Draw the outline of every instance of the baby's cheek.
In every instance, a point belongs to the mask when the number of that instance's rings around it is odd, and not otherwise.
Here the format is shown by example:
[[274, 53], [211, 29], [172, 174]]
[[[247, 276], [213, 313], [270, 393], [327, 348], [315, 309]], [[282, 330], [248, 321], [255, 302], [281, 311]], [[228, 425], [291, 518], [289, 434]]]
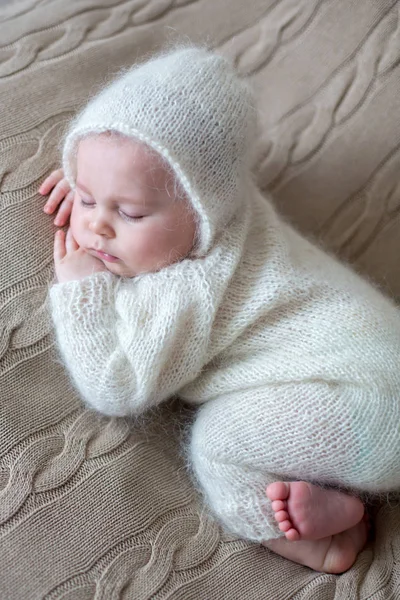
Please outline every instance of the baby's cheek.
[[142, 238], [142, 247], [144, 250], [146, 255], [150, 257], [156, 257], [165, 252], [169, 250], [170, 244], [169, 237], [169, 233], [162, 228], [153, 225], [153, 226], [147, 228]]
[[70, 218], [70, 226], [71, 232], [75, 238], [76, 240], [76, 235], [78, 231], [76, 214], [75, 213], [73, 208], [72, 211]]
[[79, 215], [79, 213], [74, 202], [72, 209], [70, 220], [70, 226], [71, 232], [74, 238], [80, 246], [84, 245], [83, 242], [82, 235], [83, 229], [83, 225], [82, 220]]
[[163, 224], [163, 241], [165, 245], [169, 247], [169, 250], [175, 250], [182, 254], [182, 253], [187, 254], [192, 248], [194, 242], [196, 227], [194, 218], [191, 212], [190, 213], [184, 210], [184, 206], [180, 203], [179, 203], [176, 210], [166, 218]]
[[135, 240], [135, 244], [137, 251], [140, 256], [141, 262], [150, 270], [157, 269], [170, 263], [170, 255], [174, 248], [174, 233], [157, 223], [153, 222], [143, 229], [137, 236]]

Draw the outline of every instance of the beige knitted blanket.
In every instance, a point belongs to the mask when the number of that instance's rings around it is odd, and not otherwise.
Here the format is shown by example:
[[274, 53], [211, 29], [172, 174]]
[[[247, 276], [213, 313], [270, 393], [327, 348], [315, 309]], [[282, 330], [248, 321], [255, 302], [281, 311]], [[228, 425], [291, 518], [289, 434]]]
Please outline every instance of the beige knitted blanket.
[[184, 421], [192, 416], [179, 405], [170, 405], [135, 427], [126, 420], [102, 418], [83, 409], [58, 360], [45, 297], [52, 274], [52, 240], [55, 229], [50, 218], [42, 213], [38, 185], [59, 162], [59, 140], [70, 117], [110, 75], [179, 35], [188, 35], [194, 42], [205, 41], [234, 60], [240, 72], [253, 80], [263, 118], [257, 141], [258, 157], [257, 172], [260, 188], [273, 190], [279, 209], [305, 232], [313, 233], [400, 300], [400, 7], [395, 0], [124, 0], [22, 0], [0, 3], [0, 531], [0, 600], [178, 599], [182, 600], [385, 599], [400, 597], [400, 507], [393, 502], [377, 508], [375, 540], [368, 545], [351, 570], [340, 576], [322, 575], [284, 560], [263, 548], [226, 537], [205, 513], [192, 487], [179, 454], [179, 437]]

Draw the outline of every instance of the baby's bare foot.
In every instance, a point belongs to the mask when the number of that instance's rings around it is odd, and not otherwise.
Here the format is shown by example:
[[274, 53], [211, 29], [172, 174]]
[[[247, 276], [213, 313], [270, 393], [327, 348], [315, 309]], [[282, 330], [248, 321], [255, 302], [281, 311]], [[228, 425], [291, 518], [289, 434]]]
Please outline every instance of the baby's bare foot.
[[280, 538], [269, 541], [263, 544], [276, 553], [295, 562], [306, 566], [318, 571], [337, 574], [347, 571], [354, 563], [358, 554], [364, 548], [367, 538], [367, 525], [363, 519], [358, 524], [344, 532], [318, 540], [305, 540], [295, 542], [291, 542], [284, 538]]
[[267, 487], [266, 493], [271, 502], [280, 530], [285, 533], [286, 539], [290, 541], [307, 540], [318, 540], [348, 530], [360, 522], [364, 514], [364, 506], [358, 498], [332, 489], [324, 489], [306, 482], [275, 482]]

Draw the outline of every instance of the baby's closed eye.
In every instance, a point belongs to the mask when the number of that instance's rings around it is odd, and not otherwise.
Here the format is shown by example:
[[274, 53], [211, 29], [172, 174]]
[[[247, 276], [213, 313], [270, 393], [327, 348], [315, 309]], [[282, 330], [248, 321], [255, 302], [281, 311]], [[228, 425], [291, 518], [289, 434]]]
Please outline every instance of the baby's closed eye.
[[[128, 221], [136, 221], [144, 219], [146, 215], [142, 214], [132, 215], [133, 214], [128, 214], [126, 213], [120, 209], [118, 209], [118, 211], [122, 218]], [[81, 196], [80, 201], [81, 205], [85, 207], [93, 207], [97, 204], [93, 201], [84, 200]]]
[[146, 215], [139, 215], [135, 216], [131, 215], [128, 215], [122, 211], [120, 211], [121, 216], [125, 219], [129, 221], [137, 221], [142, 220], [144, 219]]

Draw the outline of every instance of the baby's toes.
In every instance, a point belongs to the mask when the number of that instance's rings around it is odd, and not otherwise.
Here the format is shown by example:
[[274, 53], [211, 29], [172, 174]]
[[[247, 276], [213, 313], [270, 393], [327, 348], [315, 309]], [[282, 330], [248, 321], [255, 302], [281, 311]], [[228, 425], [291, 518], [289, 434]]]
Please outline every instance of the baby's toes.
[[280, 531], [286, 533], [290, 530], [293, 529], [293, 525], [290, 520], [286, 520], [288, 519], [281, 521], [278, 526], [279, 526]]
[[290, 523], [291, 522], [290, 519], [288, 512], [284, 510], [282, 510], [275, 513], [275, 518], [278, 523], [288, 522]]
[[300, 536], [301, 537], [299, 533], [296, 529], [292, 528], [291, 528], [285, 532], [285, 536], [288, 541], [292, 541], [292, 542], [300, 540]]
[[271, 507], [275, 514], [274, 515], [280, 531], [285, 534], [286, 539], [289, 541], [296, 541], [300, 540], [300, 534], [294, 527], [287, 509], [288, 507], [287, 499], [290, 492], [290, 484], [285, 482], [274, 482], [267, 487], [266, 494], [271, 502]]
[[274, 512], [282, 511], [283, 510], [287, 510], [287, 502], [285, 501], [280, 500], [276, 500], [271, 502], [271, 506]]
[[271, 484], [266, 488], [266, 494], [270, 501], [275, 501], [280, 500], [284, 501], [288, 498], [290, 491], [290, 485], [285, 482], [275, 482]]
[[291, 522], [289, 513], [285, 510], [281, 510], [275, 513], [275, 518], [278, 524], [279, 529], [284, 533], [287, 540], [290, 541], [297, 541], [300, 539], [300, 535], [298, 531], [293, 527], [293, 523]]
[[297, 541], [300, 539], [300, 535], [298, 531], [294, 528], [292, 523], [289, 519], [285, 519], [278, 523], [278, 525], [279, 529], [284, 533], [287, 540], [290, 541]]

